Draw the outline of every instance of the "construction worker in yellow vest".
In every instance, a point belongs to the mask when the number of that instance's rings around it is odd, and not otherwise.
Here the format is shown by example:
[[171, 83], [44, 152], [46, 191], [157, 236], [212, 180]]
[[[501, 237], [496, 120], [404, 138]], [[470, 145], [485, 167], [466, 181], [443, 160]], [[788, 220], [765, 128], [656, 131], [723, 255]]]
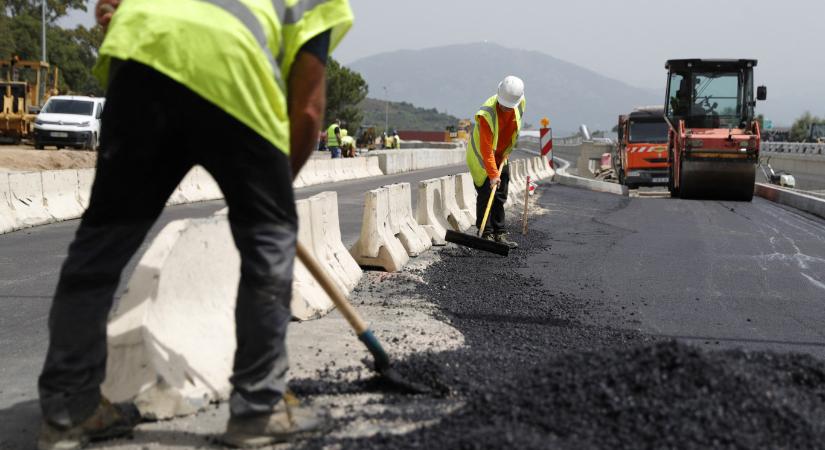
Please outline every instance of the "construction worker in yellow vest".
[[89, 204], [65, 259], [52, 303], [49, 322], [49, 346], [39, 384], [43, 423], [37, 445], [41, 450], [82, 448], [88, 441], [129, 435], [140, 419], [134, 405], [110, 403], [100, 392], [107, 362], [106, 323], [122, 270], [141, 244], [177, 185], [195, 164], [203, 166], [219, 184], [229, 208], [228, 221], [241, 258], [240, 277], [235, 314], [237, 346], [231, 379], [230, 415], [223, 441], [233, 446], [267, 445], [326, 427], [324, 415], [284, 401], [288, 366], [285, 338], [290, 316], [291, 288], [298, 227], [292, 180], [312, 153], [325, 108], [324, 84], [326, 59], [352, 25], [352, 13], [347, 0], [296, 1], [218, 0], [97, 0], [96, 19], [106, 31], [95, 72], [107, 90], [97, 169]]
[[516, 145], [521, 127], [525, 104], [523, 80], [514, 76], [508, 76], [498, 84], [497, 94], [488, 99], [474, 116], [475, 122], [466, 153], [466, 158], [477, 192], [477, 229], [480, 227], [493, 186], [497, 186], [487, 223], [482, 233], [483, 238], [506, 244], [513, 249], [519, 245], [507, 237], [504, 205], [507, 200], [510, 176], [508, 160]]
[[327, 129], [327, 146], [333, 159], [342, 157], [341, 142], [342, 138], [340, 125], [341, 123], [340, 119], [336, 119]]

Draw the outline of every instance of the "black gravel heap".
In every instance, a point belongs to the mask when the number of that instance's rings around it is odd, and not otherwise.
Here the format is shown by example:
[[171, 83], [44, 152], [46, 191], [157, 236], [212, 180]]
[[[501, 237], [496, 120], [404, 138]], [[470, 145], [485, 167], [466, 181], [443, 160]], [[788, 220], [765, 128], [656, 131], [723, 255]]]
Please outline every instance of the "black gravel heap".
[[[399, 372], [434, 388], [433, 396], [386, 395], [380, 403], [409, 405], [426, 404], [434, 399], [463, 401], [463, 406], [434, 425], [401, 435], [383, 434], [362, 439], [342, 440], [326, 437], [302, 443], [305, 447], [368, 448], [516, 448], [603, 448], [825, 448], [825, 364], [807, 355], [736, 351], [712, 352], [676, 342], [656, 340], [636, 332], [594, 325], [587, 318], [594, 309], [605, 315], [600, 299], [580, 298], [566, 291], [549, 290], [525, 263], [529, 253], [549, 250], [550, 237], [536, 229], [528, 237], [512, 236], [523, 246], [507, 259], [458, 248], [443, 249], [444, 258], [421, 274], [426, 281], [416, 292], [438, 306], [441, 316], [465, 335], [466, 348], [447, 352], [422, 352], [395, 364]], [[355, 383], [338, 383], [335, 376], [320, 374], [322, 379], [296, 380], [291, 385], [299, 394], [344, 394], [371, 387], [367, 378]], [[407, 408], [401, 417], [388, 413], [381, 419], [417, 422], [440, 417], [426, 408]]]

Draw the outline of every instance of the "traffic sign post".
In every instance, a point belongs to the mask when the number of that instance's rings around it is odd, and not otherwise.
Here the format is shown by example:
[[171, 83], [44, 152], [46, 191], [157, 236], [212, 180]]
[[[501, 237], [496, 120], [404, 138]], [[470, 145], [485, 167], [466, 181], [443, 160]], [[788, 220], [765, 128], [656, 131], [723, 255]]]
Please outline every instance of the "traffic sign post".
[[540, 130], [539, 142], [542, 156], [545, 156], [549, 154], [549, 167], [554, 168], [552, 151], [553, 147], [553, 141], [552, 128], [549, 127], [550, 123], [549, 119], [545, 116], [541, 121], [542, 128]]

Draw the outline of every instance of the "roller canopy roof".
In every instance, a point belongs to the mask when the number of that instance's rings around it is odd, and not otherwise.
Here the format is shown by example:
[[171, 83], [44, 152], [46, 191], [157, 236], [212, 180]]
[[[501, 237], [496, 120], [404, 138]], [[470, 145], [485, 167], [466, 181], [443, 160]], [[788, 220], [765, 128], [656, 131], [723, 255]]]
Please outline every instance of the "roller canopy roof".
[[728, 68], [737, 68], [745, 66], [756, 67], [758, 61], [754, 59], [675, 59], [673, 60], [668, 60], [665, 66], [666, 69], [686, 69], [692, 67], [705, 67]]

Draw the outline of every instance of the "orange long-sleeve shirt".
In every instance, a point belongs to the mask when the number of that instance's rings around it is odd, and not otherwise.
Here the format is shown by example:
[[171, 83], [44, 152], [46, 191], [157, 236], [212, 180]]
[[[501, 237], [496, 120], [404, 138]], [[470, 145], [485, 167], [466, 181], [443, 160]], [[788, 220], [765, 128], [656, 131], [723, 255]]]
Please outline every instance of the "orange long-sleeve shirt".
[[504, 157], [504, 152], [511, 143], [514, 133], [518, 132], [517, 127], [514, 109], [503, 108], [497, 102], [496, 111], [498, 116], [499, 128], [498, 141], [495, 145], [495, 150], [493, 150], [493, 134], [491, 129], [486, 120], [481, 119], [479, 126], [480, 151], [488, 177], [493, 178], [499, 177], [499, 172], [498, 168]]

